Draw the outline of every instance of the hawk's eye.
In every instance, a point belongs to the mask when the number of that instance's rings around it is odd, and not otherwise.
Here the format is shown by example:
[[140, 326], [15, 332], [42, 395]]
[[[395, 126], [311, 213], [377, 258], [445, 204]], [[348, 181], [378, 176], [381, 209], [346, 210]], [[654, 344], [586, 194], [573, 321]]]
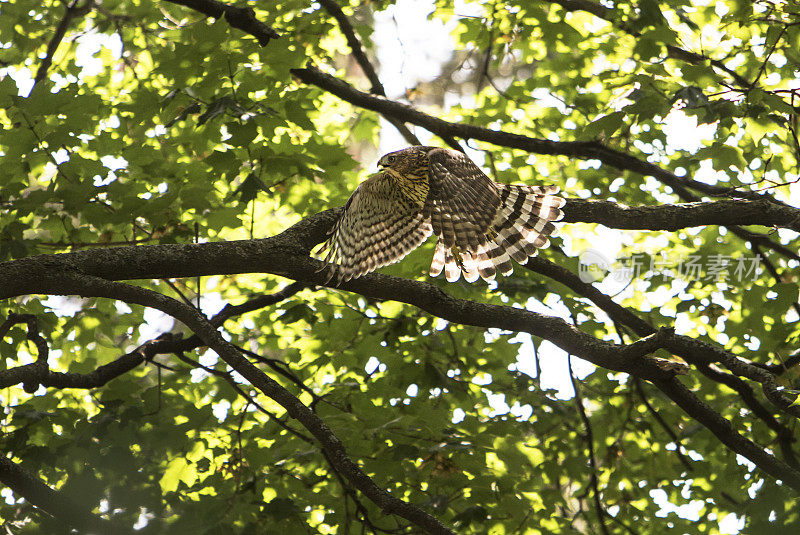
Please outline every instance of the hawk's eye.
[[396, 158], [396, 156], [392, 155], [388, 156], [387, 155], [386, 162], [390, 164], [394, 162]]

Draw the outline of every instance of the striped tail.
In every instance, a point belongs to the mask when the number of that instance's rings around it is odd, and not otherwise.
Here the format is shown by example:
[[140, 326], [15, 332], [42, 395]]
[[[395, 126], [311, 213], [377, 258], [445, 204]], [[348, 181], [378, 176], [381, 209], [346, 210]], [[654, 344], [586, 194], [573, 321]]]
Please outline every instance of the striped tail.
[[431, 276], [437, 276], [444, 270], [446, 279], [450, 282], [457, 281], [463, 271], [466, 282], [473, 282], [479, 277], [487, 281], [495, 278], [497, 270], [506, 276], [513, 272], [512, 259], [523, 265], [542, 248], [549, 244], [548, 236], [554, 236], [557, 230], [553, 222], [562, 219], [563, 213], [560, 209], [566, 203], [564, 199], [555, 195], [560, 189], [556, 186], [534, 186], [497, 184], [502, 204], [483, 243], [466, 251], [448, 248], [441, 239], [437, 243], [430, 271]]

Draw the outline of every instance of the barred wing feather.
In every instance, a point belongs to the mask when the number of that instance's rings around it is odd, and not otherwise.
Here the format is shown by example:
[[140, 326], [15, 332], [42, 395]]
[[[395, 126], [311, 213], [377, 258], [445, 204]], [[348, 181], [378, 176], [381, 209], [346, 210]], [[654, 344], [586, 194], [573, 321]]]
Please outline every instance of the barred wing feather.
[[431, 266], [431, 275], [436, 276], [444, 271], [448, 281], [457, 281], [462, 271], [468, 283], [480, 277], [486, 280], [493, 280], [498, 270], [506, 276], [513, 272], [513, 260], [523, 265], [542, 248], [549, 244], [548, 236], [555, 236], [557, 230], [553, 222], [561, 219], [564, 215], [560, 209], [567, 201], [555, 195], [560, 190], [555, 186], [537, 186], [496, 184], [501, 205], [487, 234], [489, 238], [477, 247], [453, 252], [440, 235]]
[[432, 227], [420, 206], [399, 195], [391, 177], [380, 172], [361, 184], [350, 197], [341, 216], [332, 229], [330, 236], [319, 252], [329, 264], [329, 281], [336, 278], [337, 284], [369, 273], [380, 267], [397, 262], [426, 240], [432, 234]]

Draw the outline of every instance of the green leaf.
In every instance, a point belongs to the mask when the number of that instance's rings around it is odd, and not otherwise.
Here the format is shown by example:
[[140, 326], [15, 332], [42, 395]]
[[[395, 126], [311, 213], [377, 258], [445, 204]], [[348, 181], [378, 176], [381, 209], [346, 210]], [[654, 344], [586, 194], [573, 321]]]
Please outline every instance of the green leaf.
[[174, 492], [178, 489], [178, 484], [182, 482], [190, 487], [196, 482], [198, 476], [194, 467], [185, 458], [179, 457], [169, 462], [165, 471], [159, 482], [162, 492]]
[[300, 511], [298, 507], [294, 501], [288, 498], [275, 498], [263, 506], [264, 512], [278, 521], [290, 518], [299, 515]]
[[596, 119], [584, 127], [581, 133], [581, 137], [585, 139], [595, 139], [597, 138], [606, 139], [612, 136], [623, 124], [623, 120], [626, 114], [621, 111], [613, 112], [600, 118]]
[[270, 191], [264, 182], [255, 174], [250, 172], [247, 176], [237, 188], [234, 192], [234, 194], [238, 195], [241, 203], [247, 203], [255, 199], [260, 191]]
[[309, 323], [313, 322], [316, 315], [313, 310], [308, 305], [300, 303], [292, 306], [278, 316], [278, 320], [285, 324], [291, 324], [303, 320]]
[[197, 125], [200, 126], [213, 119], [227, 112], [228, 109], [237, 105], [231, 97], [224, 96], [211, 102], [204, 113], [197, 118]]
[[243, 123], [227, 123], [227, 128], [231, 136], [231, 137], [225, 141], [230, 145], [235, 146], [248, 146], [258, 134], [258, 128], [256, 124], [252, 122], [245, 122]]

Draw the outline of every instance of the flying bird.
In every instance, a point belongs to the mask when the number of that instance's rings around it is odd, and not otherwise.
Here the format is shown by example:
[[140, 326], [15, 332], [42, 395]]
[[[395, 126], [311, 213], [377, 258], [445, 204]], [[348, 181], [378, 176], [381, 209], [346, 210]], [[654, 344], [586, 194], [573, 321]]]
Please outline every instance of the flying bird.
[[498, 271], [507, 276], [513, 272], [512, 259], [522, 264], [548, 244], [548, 236], [554, 235], [556, 228], [553, 222], [563, 218], [561, 208], [567, 201], [555, 195], [560, 189], [556, 186], [536, 186], [496, 183], [463, 153], [450, 149], [427, 146], [413, 146], [383, 155], [378, 164], [381, 169], [359, 185], [349, 199], [320, 251], [330, 270], [328, 282], [335, 278], [338, 283], [359, 277], [383, 266], [399, 261], [434, 233], [438, 239], [430, 270], [431, 276], [438, 276], [443, 270], [448, 281], [456, 282], [462, 273], [466, 281], [473, 282], [479, 278], [492, 281]]

